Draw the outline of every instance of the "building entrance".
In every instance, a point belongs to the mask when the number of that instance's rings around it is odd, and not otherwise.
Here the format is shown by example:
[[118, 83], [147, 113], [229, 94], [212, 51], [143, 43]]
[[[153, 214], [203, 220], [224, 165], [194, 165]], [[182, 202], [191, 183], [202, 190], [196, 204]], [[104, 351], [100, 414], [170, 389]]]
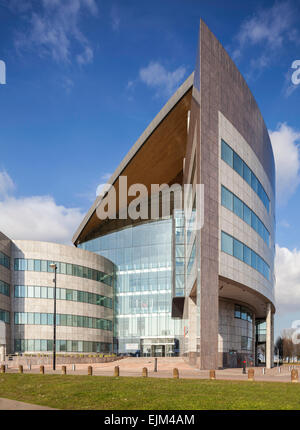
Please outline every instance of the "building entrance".
[[174, 349], [175, 343], [174, 339], [148, 338], [143, 338], [145, 339], [141, 339], [141, 355], [145, 357], [151, 357], [149, 356], [156, 357], [170, 357], [174, 356]]

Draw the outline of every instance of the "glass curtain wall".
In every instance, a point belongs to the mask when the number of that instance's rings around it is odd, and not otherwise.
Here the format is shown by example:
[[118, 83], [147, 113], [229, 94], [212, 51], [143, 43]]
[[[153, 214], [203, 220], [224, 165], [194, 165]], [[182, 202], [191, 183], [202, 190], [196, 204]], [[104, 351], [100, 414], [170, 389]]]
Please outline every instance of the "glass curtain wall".
[[117, 352], [122, 354], [151, 355], [179, 355], [179, 337], [182, 333], [182, 321], [171, 317], [172, 297], [172, 219], [165, 219], [159, 221], [142, 224], [124, 229], [89, 241], [80, 245], [81, 248], [103, 255], [117, 265], [115, 308], [115, 337], [117, 341]]

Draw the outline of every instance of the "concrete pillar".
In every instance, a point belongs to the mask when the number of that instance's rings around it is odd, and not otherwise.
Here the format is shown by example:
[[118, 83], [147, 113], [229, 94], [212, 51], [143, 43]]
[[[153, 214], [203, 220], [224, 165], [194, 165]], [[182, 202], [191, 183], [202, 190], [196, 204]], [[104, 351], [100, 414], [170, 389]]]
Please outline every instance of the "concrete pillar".
[[5, 345], [0, 345], [0, 361], [4, 362], [5, 361], [6, 347]]
[[196, 365], [197, 357], [197, 310], [196, 297], [188, 297], [188, 317], [189, 321], [188, 332], [187, 337], [188, 335], [188, 348], [189, 358], [190, 364], [195, 365]]
[[274, 315], [273, 317], [271, 303], [267, 304], [266, 325], [266, 368], [270, 369], [271, 368], [273, 367], [274, 363], [274, 335], [273, 331], [274, 321]]

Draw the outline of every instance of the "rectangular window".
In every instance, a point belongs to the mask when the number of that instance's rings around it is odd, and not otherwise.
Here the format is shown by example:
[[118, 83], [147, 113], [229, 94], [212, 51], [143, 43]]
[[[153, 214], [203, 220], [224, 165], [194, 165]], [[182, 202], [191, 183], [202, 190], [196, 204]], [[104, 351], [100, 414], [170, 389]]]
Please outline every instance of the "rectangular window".
[[251, 186], [251, 172], [250, 168], [245, 164], [247, 163], [244, 163], [244, 167], [243, 176], [244, 180]]
[[34, 323], [34, 313], [28, 313], [27, 316], [27, 324], [33, 325]]
[[35, 313], [34, 316], [34, 322], [35, 320], [34, 324], [36, 325], [40, 325], [41, 323], [40, 313]]
[[242, 219], [243, 219], [243, 203], [238, 197], [234, 196], [234, 213]]
[[40, 272], [41, 270], [41, 261], [39, 260], [34, 260], [34, 271]]
[[258, 192], [258, 181], [256, 177], [252, 171], [251, 174], [251, 185], [252, 189], [256, 192], [257, 195]]
[[243, 218], [246, 223], [250, 226], [251, 226], [251, 212], [252, 212], [250, 208], [246, 205], [244, 203], [244, 213], [243, 211], [244, 218]]
[[235, 305], [235, 318], [241, 318], [241, 307], [239, 305]]
[[233, 157], [233, 167], [234, 169], [239, 175], [243, 177], [243, 161], [240, 157], [236, 152], [234, 152]]
[[222, 197], [221, 195], [222, 201], [222, 205], [228, 209], [232, 211], [233, 211], [233, 194], [227, 189], [223, 186], [222, 187], [221, 191]]
[[253, 229], [257, 232], [258, 230], [258, 218], [254, 212], [252, 210], [251, 217], [251, 225]]
[[233, 238], [229, 235], [223, 232], [222, 231], [221, 238], [221, 247], [222, 251], [228, 254], [233, 255]]
[[238, 258], [239, 260], [243, 261], [243, 244], [239, 241], [236, 239], [234, 239], [234, 257]]
[[35, 286], [34, 289], [34, 294], [35, 298], [40, 298], [41, 294], [41, 288], [39, 286]]
[[251, 266], [251, 249], [245, 245], [244, 246], [244, 262], [250, 266]]
[[253, 267], [256, 271], [257, 269], [257, 255], [252, 249], [251, 251], [251, 263], [252, 269]]
[[47, 261], [43, 260], [41, 260], [41, 272], [47, 272], [48, 270], [48, 266]]
[[27, 270], [30, 271], [34, 271], [34, 260], [32, 259], [28, 259], [27, 262]]
[[42, 298], [46, 299], [47, 297], [47, 287], [41, 287], [41, 298]]
[[227, 143], [223, 140], [221, 142], [221, 157], [229, 166], [233, 167], [233, 151]]

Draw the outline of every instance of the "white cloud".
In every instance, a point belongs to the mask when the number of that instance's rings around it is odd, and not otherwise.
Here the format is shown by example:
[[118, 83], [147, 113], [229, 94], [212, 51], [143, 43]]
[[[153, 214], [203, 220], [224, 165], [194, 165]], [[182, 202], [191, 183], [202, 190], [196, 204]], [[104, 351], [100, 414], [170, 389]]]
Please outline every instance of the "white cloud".
[[287, 248], [276, 245], [275, 271], [276, 281], [275, 291], [276, 305], [277, 308], [280, 313], [299, 311], [300, 307], [300, 250], [296, 249], [290, 250]]
[[15, 43], [18, 50], [25, 49], [35, 49], [40, 56], [51, 56], [56, 62], [71, 62], [73, 48], [80, 51], [75, 57], [79, 64], [85, 64], [92, 61], [93, 57], [93, 51], [87, 39], [81, 31], [79, 27], [79, 19], [83, 11], [86, 11], [94, 16], [97, 14], [98, 9], [95, 0], [42, 0], [40, 11], [36, 12], [31, 9], [31, 13], [23, 15], [24, 20], [28, 23], [29, 29], [26, 33], [18, 33]]
[[242, 24], [235, 38], [237, 45], [232, 53], [232, 57], [237, 61], [243, 54], [245, 49], [250, 46], [257, 46], [261, 47], [261, 52], [251, 64], [251, 69], [261, 70], [268, 66], [279, 55], [286, 41], [297, 43], [299, 34], [295, 26], [297, 22], [297, 16], [289, 0], [284, 2], [276, 2], [272, 7], [261, 9], [250, 18], [245, 20]]
[[290, 127], [285, 122], [278, 125], [277, 130], [273, 131], [269, 131], [275, 158], [276, 172], [276, 180], [277, 200], [280, 205], [286, 203], [290, 196], [294, 193], [300, 182], [300, 175], [299, 171], [300, 167], [299, 150], [300, 132]]
[[0, 172], [0, 230], [9, 237], [13, 239], [24, 239], [48, 241], [54, 242], [71, 244], [71, 239], [76, 229], [84, 217], [84, 213], [78, 208], [67, 208], [62, 205], [57, 205], [52, 196], [40, 196], [22, 197], [18, 198], [12, 195], [14, 188], [14, 184], [12, 180], [6, 172]]
[[157, 94], [158, 96], [161, 92], [169, 96], [173, 93], [182, 81], [186, 73], [186, 68], [182, 66], [173, 71], [168, 71], [158, 62], [151, 62], [148, 66], [140, 69], [139, 74], [140, 80], [148, 86], [157, 90]]

